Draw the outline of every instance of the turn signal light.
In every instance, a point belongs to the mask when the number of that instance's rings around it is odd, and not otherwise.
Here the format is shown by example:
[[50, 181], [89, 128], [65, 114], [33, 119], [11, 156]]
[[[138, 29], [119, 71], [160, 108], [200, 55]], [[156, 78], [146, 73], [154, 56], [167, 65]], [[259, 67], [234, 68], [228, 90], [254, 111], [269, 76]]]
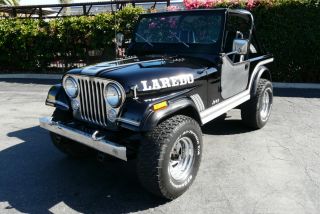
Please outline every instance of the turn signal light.
[[168, 105], [167, 101], [163, 101], [163, 102], [158, 103], [154, 105], [153, 106], [153, 110], [155, 111], [163, 109], [167, 107]]

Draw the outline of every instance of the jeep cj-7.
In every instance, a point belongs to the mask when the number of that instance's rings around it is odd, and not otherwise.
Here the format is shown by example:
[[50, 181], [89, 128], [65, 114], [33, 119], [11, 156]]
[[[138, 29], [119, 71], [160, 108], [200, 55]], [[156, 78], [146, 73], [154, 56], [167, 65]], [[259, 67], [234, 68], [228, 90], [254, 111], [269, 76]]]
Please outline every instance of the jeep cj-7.
[[46, 104], [55, 107], [52, 117], [40, 118], [40, 126], [50, 131], [52, 142], [59, 150], [73, 157], [83, 157], [92, 155], [96, 152], [113, 156], [126, 161], [136, 159], [138, 177], [142, 185], [153, 194], [169, 199], [176, 198], [185, 192], [195, 179], [200, 163], [203, 150], [202, 132], [200, 127], [234, 108], [239, 108], [244, 124], [255, 129], [261, 128], [268, 122], [273, 100], [273, 92], [270, 72], [265, 65], [273, 61], [272, 55], [266, 53], [257, 40], [252, 13], [245, 10], [219, 9], [209, 9], [145, 14], [140, 16], [127, 52], [129, 58], [101, 63], [91, 66], [71, 70], [63, 76], [62, 83], [54, 86], [49, 91]]

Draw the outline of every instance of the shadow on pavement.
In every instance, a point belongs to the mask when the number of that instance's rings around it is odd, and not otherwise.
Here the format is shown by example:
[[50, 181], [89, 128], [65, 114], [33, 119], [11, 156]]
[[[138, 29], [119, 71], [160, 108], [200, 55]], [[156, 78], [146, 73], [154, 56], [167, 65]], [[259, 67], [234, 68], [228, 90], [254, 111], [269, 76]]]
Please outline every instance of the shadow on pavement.
[[134, 163], [126, 163], [119, 160], [112, 160], [103, 164], [93, 159], [79, 160], [73, 160], [66, 157], [55, 149], [51, 144], [48, 133], [38, 126], [9, 133], [8, 136], [21, 139], [25, 142], [11, 147], [0, 152], [0, 201], [8, 201], [9, 205], [6, 209], [15, 209], [21, 212], [28, 213], [48, 213], [53, 211], [63, 204], [71, 209], [84, 213], [124, 213], [138, 211], [156, 207], [166, 202], [147, 193], [140, 185], [135, 174]]
[[208, 123], [202, 127], [202, 131], [204, 134], [213, 135], [230, 135], [244, 133], [253, 131], [253, 130], [245, 126], [244, 125], [241, 120], [233, 119], [226, 119], [225, 121], [223, 117], [220, 117]]

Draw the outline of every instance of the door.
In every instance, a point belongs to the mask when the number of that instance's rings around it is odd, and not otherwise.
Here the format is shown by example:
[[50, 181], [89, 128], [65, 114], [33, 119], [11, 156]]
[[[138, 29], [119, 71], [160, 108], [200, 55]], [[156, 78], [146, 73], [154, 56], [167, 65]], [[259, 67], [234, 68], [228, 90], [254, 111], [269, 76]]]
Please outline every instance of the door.
[[221, 76], [221, 95], [223, 99], [226, 99], [235, 95], [245, 90], [247, 86], [249, 79], [249, 67], [250, 63], [246, 61], [235, 63], [230, 59], [228, 55], [224, 55], [222, 59]]
[[224, 100], [238, 94], [246, 89], [248, 84], [249, 78], [249, 70], [250, 64], [248, 60], [248, 55], [242, 55], [234, 54], [232, 48], [234, 38], [235, 39], [245, 39], [250, 40], [251, 34], [251, 20], [245, 17], [236, 15], [232, 15], [230, 14], [227, 19], [225, 35], [224, 42], [224, 53], [227, 53], [222, 56], [221, 77], [221, 95]]

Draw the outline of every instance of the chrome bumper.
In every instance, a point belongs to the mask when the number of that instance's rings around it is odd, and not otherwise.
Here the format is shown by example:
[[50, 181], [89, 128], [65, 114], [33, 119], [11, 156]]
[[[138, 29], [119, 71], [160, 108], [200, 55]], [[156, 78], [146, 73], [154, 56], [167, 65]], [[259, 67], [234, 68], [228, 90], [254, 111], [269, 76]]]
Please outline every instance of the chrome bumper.
[[109, 141], [103, 138], [97, 138], [95, 133], [91, 135], [87, 133], [73, 128], [62, 124], [57, 122], [52, 121], [52, 117], [44, 117], [39, 119], [40, 123], [40, 127], [41, 127], [57, 134], [73, 140], [102, 152], [118, 158], [127, 161], [126, 151], [126, 147]]

